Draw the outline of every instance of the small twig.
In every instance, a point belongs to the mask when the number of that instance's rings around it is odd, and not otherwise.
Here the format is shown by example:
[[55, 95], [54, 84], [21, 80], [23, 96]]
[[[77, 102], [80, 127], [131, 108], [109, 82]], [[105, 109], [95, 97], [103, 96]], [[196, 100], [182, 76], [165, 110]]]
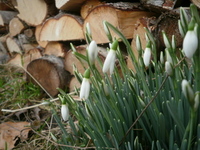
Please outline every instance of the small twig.
[[[47, 105], [48, 103], [48, 100], [47, 102], [43, 102], [39, 104], [34, 105], [22, 108], [13, 110], [7, 109], [1, 109], [1, 111], [8, 112], [13, 112], [11, 113], [15, 112], [29, 109], [44, 105]], [[53, 102], [59, 100], [59, 98], [54, 98], [56, 99], [51, 99], [49, 102]], [[76, 97], [72, 98], [77, 101], [83, 101], [79, 98], [74, 98]], [[71, 95], [75, 93], [73, 92], [74, 93], [69, 93], [69, 95]]]
[[168, 74], [163, 81], [161, 85], [158, 90], [154, 96], [150, 101], [145, 107], [134, 122], [128, 130], [120, 142], [119, 147], [125, 140], [125, 139], [129, 133], [138, 121], [142, 116], [147, 109], [152, 103], [155, 99], [164, 85], [164, 84], [166, 81], [168, 77]]

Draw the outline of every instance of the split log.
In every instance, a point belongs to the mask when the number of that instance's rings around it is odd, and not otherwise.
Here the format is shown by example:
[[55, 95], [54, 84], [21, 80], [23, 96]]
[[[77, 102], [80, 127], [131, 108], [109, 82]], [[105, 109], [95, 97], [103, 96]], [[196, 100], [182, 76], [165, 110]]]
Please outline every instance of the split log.
[[18, 45], [20, 45], [18, 40], [15, 38], [8, 37], [6, 40], [6, 44], [9, 52], [12, 56], [13, 53], [17, 53], [22, 54], [22, 51], [20, 46]]
[[22, 64], [25, 70], [26, 69], [27, 69], [28, 64], [34, 60], [35, 60], [42, 57], [42, 55], [40, 51], [40, 49], [36, 48], [32, 48], [34, 49], [31, 49], [24, 54], [22, 60], [23, 58], [23, 64]]
[[17, 12], [11, 11], [0, 11], [0, 19], [1, 17], [3, 22], [0, 22], [0, 25], [4, 26], [2, 25], [6, 24], [9, 24], [10, 20], [14, 18], [17, 14]]
[[25, 27], [21, 20], [18, 18], [16, 17], [12, 19], [9, 24], [9, 32], [11, 37], [15, 36], [20, 33], [25, 29]]
[[32, 49], [31, 49], [28, 51], [23, 55], [19, 54], [19, 53], [14, 55], [5, 65], [9, 67], [10, 68], [14, 69], [15, 72], [21, 72], [23, 73], [26, 69], [29, 63], [36, 59], [41, 58], [42, 56], [40, 50], [38, 48], [34, 48]]
[[[138, 9], [133, 9], [128, 8], [131, 7], [126, 5], [124, 6], [116, 7], [109, 5], [102, 5], [95, 7], [87, 16], [84, 21], [84, 29], [87, 23], [91, 24], [90, 25], [91, 30], [93, 39], [94, 40], [98, 43], [108, 43], [109, 41], [104, 31], [103, 25], [103, 21], [107, 21], [120, 30], [124, 36], [128, 39], [132, 39], [133, 34], [134, 33], [130, 31], [133, 31], [135, 27], [135, 23], [138, 19], [139, 18], [146, 16], [147, 17], [154, 15], [154, 13], [143, 11], [142, 11]], [[112, 31], [111, 32], [112, 36], [118, 38], [118, 35]]]
[[83, 23], [82, 19], [78, 16], [67, 14], [60, 14], [52, 18], [51, 18], [44, 22], [44, 23], [40, 32], [40, 35], [39, 40], [42, 41], [60, 41], [75, 40], [79, 40], [84, 39], [84, 37], [82, 27]]
[[56, 6], [58, 9], [67, 11], [72, 12], [78, 12], [80, 9], [85, 0], [55, 0]]
[[42, 23], [47, 17], [50, 11], [51, 13], [54, 12], [55, 12], [55, 8], [51, 6], [50, 6], [43, 0], [35, 0], [31, 1], [25, 0], [16, 0], [17, 4], [17, 6], [16, 7], [19, 12], [18, 17], [22, 20], [26, 22], [28, 24], [34, 26], [36, 26]]
[[75, 88], [80, 88], [81, 85], [79, 81], [74, 77], [72, 77], [71, 81], [70, 79], [69, 88], [69, 93], [73, 92], [74, 90], [75, 92]]
[[46, 47], [45, 46], [44, 53], [42, 54], [47, 55], [53, 55], [59, 57], [64, 57], [65, 52], [66, 52], [71, 48], [59, 42], [49, 42]]
[[151, 24], [152, 26], [151, 22], [153, 22], [157, 20], [155, 17], [149, 17], [151, 18], [145, 17], [141, 18], [140, 18], [136, 21], [134, 30], [133, 31], [133, 36], [131, 44], [132, 49], [134, 54], [137, 59], [138, 57], [138, 51], [136, 47], [136, 36], [138, 35], [140, 37], [142, 49], [144, 50], [146, 47], [147, 42], [146, 39], [145, 35], [146, 31], [145, 28], [149, 29], [151, 32]]
[[104, 4], [106, 3], [99, 1], [101, 0], [89, 0], [85, 1], [85, 2], [82, 6], [80, 11], [81, 15], [82, 18], [85, 19], [87, 15], [91, 12], [92, 9], [100, 5]]
[[[85, 68], [88, 68], [88, 64], [83, 59], [82, 62], [79, 61], [73, 53], [73, 51], [71, 50], [67, 52], [64, 58], [64, 61], [65, 69], [71, 73], [72, 74], [74, 74], [73, 65], [75, 65], [79, 73], [84, 74], [85, 70]], [[98, 54], [102, 62], [104, 62], [105, 58], [107, 54], [107, 53], [106, 49], [102, 48], [103, 47], [98, 47], [99, 51], [99, 53]], [[76, 46], [76, 51], [81, 54], [86, 56], [86, 50], [87, 46], [86, 45]], [[95, 64], [100, 73], [104, 74], [102, 72], [102, 68], [98, 62], [96, 60]]]
[[35, 38], [38, 44], [43, 48], [45, 48], [48, 43], [48, 41], [40, 41], [40, 39], [39, 38], [42, 27], [42, 25], [38, 25], [37, 27], [36, 25], [35, 34]]
[[64, 89], [68, 87], [69, 86], [69, 82], [71, 78], [71, 76], [64, 68], [63, 60], [60, 58], [53, 56], [46, 56], [39, 59], [37, 59], [33, 61], [27, 66], [27, 70], [31, 75], [31, 76], [27, 74], [27, 80], [37, 84], [36, 81], [40, 83], [40, 84], [50, 95], [54, 97], [55, 96], [59, 93], [57, 89], [57, 88]]

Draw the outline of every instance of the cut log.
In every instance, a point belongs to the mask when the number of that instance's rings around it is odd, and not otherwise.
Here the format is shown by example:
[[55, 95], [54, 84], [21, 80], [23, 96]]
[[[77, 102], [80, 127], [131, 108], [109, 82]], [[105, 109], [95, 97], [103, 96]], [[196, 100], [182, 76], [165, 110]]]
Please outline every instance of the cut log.
[[[75, 65], [79, 73], [84, 74], [85, 70], [85, 68], [88, 68], [88, 64], [83, 59], [81, 63], [77, 58], [76, 59], [76, 55], [75, 57], [73, 53], [71, 50], [67, 52], [64, 58], [64, 61], [65, 69], [71, 73], [72, 74], [74, 74], [73, 65]], [[98, 54], [102, 62], [104, 62], [105, 58], [107, 54], [107, 53], [106, 49], [101, 47], [98, 47], [99, 51], [99, 53]], [[84, 45], [80, 45], [82, 46], [77, 46], [76, 48], [77, 52], [83, 54], [81, 55], [86, 55], [86, 47], [88, 46]], [[96, 60], [95, 64], [100, 73], [103, 74], [102, 72], [102, 68], [100, 64]]]
[[80, 11], [81, 15], [81, 16], [84, 20], [88, 14], [89, 14], [92, 9], [100, 5], [104, 4], [106, 3], [99, 1], [101, 0], [87, 0], [82, 6]]
[[38, 25], [37, 27], [36, 25], [35, 33], [35, 37], [38, 44], [43, 48], [45, 48], [48, 43], [47, 41], [40, 41], [39, 38], [42, 27], [42, 25]]
[[18, 53], [19, 54], [16, 54], [5, 64], [7, 67], [12, 69], [13, 71], [14, 72], [18, 72], [23, 73], [24, 72], [22, 64], [22, 55]]
[[0, 17], [3, 22], [0, 22], [0, 25], [4, 26], [2, 25], [6, 24], [10, 24], [9, 23], [11, 20], [12, 19], [17, 15], [17, 12], [11, 11], [0, 11]]
[[136, 21], [135, 26], [133, 33], [133, 38], [131, 44], [132, 49], [134, 54], [137, 59], [138, 57], [138, 51], [136, 47], [136, 36], [138, 35], [140, 37], [142, 49], [144, 50], [146, 47], [147, 42], [146, 39], [145, 35], [146, 31], [145, 28], [149, 29], [150, 31], [150, 24], [151, 20], [155, 20], [156, 22], [156, 18], [154, 17], [149, 17], [151, 18], [145, 17], [141, 18], [140, 18]]
[[78, 12], [80, 9], [85, 0], [55, 0], [56, 6], [58, 9], [72, 12]]
[[36, 84], [35, 80], [40, 83], [40, 84], [50, 95], [54, 97], [55, 96], [59, 93], [57, 89], [57, 88], [64, 89], [68, 87], [69, 86], [69, 82], [71, 78], [71, 76], [64, 68], [63, 60], [60, 58], [53, 56], [46, 56], [39, 59], [37, 59], [33, 61], [27, 66], [27, 70], [31, 75], [33, 77], [29, 77], [31, 76], [27, 74], [27, 80], [32, 82]]
[[58, 41], [75, 40], [79, 40], [84, 39], [84, 37], [82, 27], [83, 23], [82, 19], [78, 16], [67, 14], [59, 14], [59, 15], [53, 18], [48, 19], [43, 25], [40, 33], [40, 37], [39, 40], [42, 41]]
[[23, 58], [23, 66], [26, 70], [28, 65], [28, 64], [34, 60], [42, 57], [40, 50], [37, 48], [33, 48], [33, 49], [28, 50], [30, 51], [26, 51], [28, 52], [24, 54], [22, 60]]
[[59, 57], [64, 57], [65, 52], [66, 52], [71, 48], [69, 47], [68, 47], [65, 45], [59, 42], [49, 42], [45, 48], [44, 53], [46, 55], [53, 55]]
[[80, 88], [81, 85], [79, 81], [74, 77], [72, 77], [71, 81], [70, 79], [69, 88], [69, 93], [76, 91], [75, 90], [75, 88]]
[[[133, 31], [135, 27], [135, 23], [138, 19], [139, 18], [146, 16], [147, 17], [154, 15], [153, 13], [139, 10], [139, 9], [136, 10], [132, 9], [128, 9], [125, 7], [127, 9], [120, 9], [122, 8], [121, 6], [119, 10], [118, 8], [108, 5], [102, 5], [98, 6], [93, 9], [92, 10], [85, 19], [84, 22], [84, 29], [87, 23], [91, 24], [90, 25], [91, 30], [93, 39], [94, 40], [98, 43], [108, 43], [109, 41], [104, 31], [103, 25], [103, 21], [107, 21], [120, 30], [124, 36], [128, 39], [132, 39], [133, 34], [132, 30]], [[112, 36], [118, 38], [118, 35], [111, 30], [111, 32]]]
[[15, 36], [20, 33], [25, 29], [25, 27], [21, 20], [18, 18], [16, 17], [12, 19], [9, 24], [9, 32], [11, 37]]
[[54, 10], [49, 10], [50, 6], [43, 0], [16, 0], [17, 2], [17, 6], [16, 6], [18, 11], [19, 11], [18, 17], [22, 20], [26, 22], [28, 24], [34, 26], [36, 26], [40, 24], [45, 20], [47, 16], [49, 11], [54, 12]]
[[6, 40], [6, 44], [9, 52], [12, 56], [12, 53], [17, 53], [22, 54], [22, 51], [19, 45], [20, 45], [17, 39], [15, 38], [8, 37]]

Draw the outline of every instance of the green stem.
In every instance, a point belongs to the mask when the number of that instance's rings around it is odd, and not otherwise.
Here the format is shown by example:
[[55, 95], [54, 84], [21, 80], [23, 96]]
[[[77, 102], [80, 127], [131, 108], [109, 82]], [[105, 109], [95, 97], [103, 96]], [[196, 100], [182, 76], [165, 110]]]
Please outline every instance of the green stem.
[[189, 124], [189, 134], [188, 145], [187, 150], [190, 150], [191, 148], [192, 137], [193, 133], [194, 121], [195, 116], [195, 112], [192, 108], [191, 112], [191, 116]]

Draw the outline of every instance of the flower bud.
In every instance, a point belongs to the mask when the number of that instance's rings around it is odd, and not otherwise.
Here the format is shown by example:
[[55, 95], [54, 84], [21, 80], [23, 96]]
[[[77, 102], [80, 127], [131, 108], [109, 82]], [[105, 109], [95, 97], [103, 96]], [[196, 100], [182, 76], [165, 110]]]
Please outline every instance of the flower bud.
[[198, 40], [197, 35], [194, 30], [188, 30], [185, 37], [183, 41], [183, 52], [185, 53], [186, 57], [191, 59], [196, 51], [198, 46]]
[[169, 74], [169, 76], [173, 75], [173, 71], [172, 64], [170, 62], [166, 61], [165, 64], [165, 70], [168, 76]]
[[87, 99], [89, 97], [90, 89], [90, 78], [89, 80], [90, 76], [90, 71], [91, 70], [87, 69], [84, 74], [84, 77], [81, 84], [80, 93], [80, 99]]
[[165, 32], [163, 31], [162, 30], [164, 45], [165, 43], [166, 48], [171, 48], [171, 44]]
[[141, 41], [139, 35], [137, 35], [136, 38], [136, 48], [139, 52], [140, 51], [142, 50]]
[[164, 64], [164, 60], [163, 51], [161, 51], [160, 54], [160, 60], [161, 64]]
[[64, 121], [67, 121], [69, 118], [69, 110], [67, 104], [62, 104], [61, 109], [61, 115]]
[[[146, 49], [145, 47], [143, 58], [144, 64], [147, 68], [150, 64], [151, 58], [151, 51], [150, 44], [147, 44]], [[148, 41], [148, 43], [149, 43], [149, 42]]]
[[194, 105], [194, 95], [195, 97], [193, 89], [192, 90], [191, 86], [188, 81], [184, 79], [182, 82], [181, 87], [182, 85], [182, 90], [184, 95], [188, 100], [188, 101], [192, 108]]
[[194, 104], [194, 110], [196, 111], [198, 109], [200, 100], [200, 92], [199, 91], [195, 93]]
[[91, 64], [95, 64], [94, 63], [98, 55], [98, 50], [97, 45], [95, 41], [91, 41], [90, 45], [89, 43], [88, 52], [88, 57]]

